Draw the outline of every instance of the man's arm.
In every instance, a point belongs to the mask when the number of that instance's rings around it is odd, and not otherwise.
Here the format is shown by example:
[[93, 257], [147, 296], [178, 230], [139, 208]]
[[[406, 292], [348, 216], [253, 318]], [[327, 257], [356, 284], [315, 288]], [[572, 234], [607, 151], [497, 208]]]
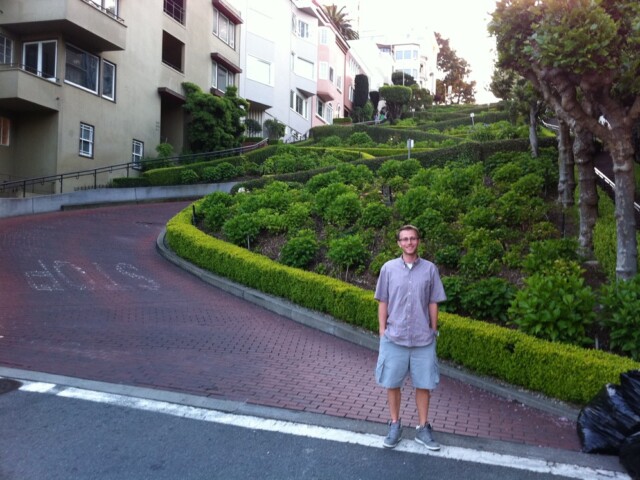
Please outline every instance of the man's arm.
[[437, 331], [438, 321], [438, 304], [436, 303], [431, 303], [428, 305], [430, 322], [432, 330]]
[[388, 304], [385, 302], [379, 301], [378, 306], [379, 335], [380, 337], [384, 336], [386, 328], [388, 315]]

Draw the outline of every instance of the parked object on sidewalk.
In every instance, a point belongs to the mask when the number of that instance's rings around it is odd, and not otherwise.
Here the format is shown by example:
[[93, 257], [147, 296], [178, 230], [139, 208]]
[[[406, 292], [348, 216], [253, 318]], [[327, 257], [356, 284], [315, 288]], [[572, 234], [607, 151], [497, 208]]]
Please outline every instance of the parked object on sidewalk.
[[640, 431], [640, 416], [635, 413], [627, 403], [621, 392], [621, 386], [613, 384], [607, 384], [579, 413], [577, 427], [582, 446], [582, 451], [586, 453], [619, 454], [620, 447], [628, 436]]
[[640, 480], [640, 432], [638, 432], [633, 435], [629, 436], [623, 443], [620, 449], [620, 462], [625, 468], [631, 477], [635, 480]]
[[621, 386], [621, 391], [622, 395], [632, 410], [638, 415], [640, 415], [640, 370], [635, 370], [620, 374]]

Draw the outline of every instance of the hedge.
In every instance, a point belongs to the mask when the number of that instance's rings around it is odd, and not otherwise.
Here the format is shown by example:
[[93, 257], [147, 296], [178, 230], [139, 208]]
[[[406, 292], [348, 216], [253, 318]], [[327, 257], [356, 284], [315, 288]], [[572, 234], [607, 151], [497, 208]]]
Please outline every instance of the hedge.
[[[442, 312], [439, 320], [440, 338], [438, 342], [438, 351], [441, 358], [451, 360], [471, 369], [567, 402], [583, 405], [589, 402], [606, 383], [618, 383], [620, 373], [640, 368], [640, 363], [601, 351], [588, 350], [569, 345], [549, 342], [531, 337], [514, 330]], [[168, 221], [166, 238], [170, 247], [181, 257], [205, 270], [266, 293], [287, 299], [301, 306], [327, 314], [353, 325], [377, 332], [377, 305], [372, 292], [332, 278], [282, 265], [265, 257], [207, 235], [191, 224], [191, 206]]]

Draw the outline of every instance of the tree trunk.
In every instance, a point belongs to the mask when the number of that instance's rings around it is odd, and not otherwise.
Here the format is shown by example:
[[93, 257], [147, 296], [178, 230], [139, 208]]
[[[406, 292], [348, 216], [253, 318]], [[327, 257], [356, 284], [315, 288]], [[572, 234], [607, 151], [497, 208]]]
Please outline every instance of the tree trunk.
[[533, 102], [535, 103], [531, 103], [529, 113], [529, 137], [533, 159], [539, 157], [539, 148], [537, 131], [539, 106], [538, 102]]
[[559, 172], [558, 195], [558, 201], [562, 204], [563, 208], [568, 208], [574, 204], [574, 192], [576, 186], [574, 168], [574, 153], [571, 136], [570, 127], [566, 122], [559, 120], [558, 148], [559, 152]]
[[579, 210], [580, 224], [579, 241], [580, 253], [588, 258], [593, 258], [593, 232], [597, 218], [598, 196], [596, 178], [594, 167], [595, 148], [592, 133], [583, 128], [575, 127], [575, 138], [573, 144], [573, 152], [577, 166], [579, 182], [580, 186], [579, 191]]
[[615, 209], [617, 240], [617, 250], [616, 277], [621, 280], [630, 280], [637, 274], [637, 250], [636, 227], [634, 207], [635, 189], [634, 164], [634, 151], [630, 128], [614, 128], [607, 137], [606, 144], [613, 161], [615, 189]]

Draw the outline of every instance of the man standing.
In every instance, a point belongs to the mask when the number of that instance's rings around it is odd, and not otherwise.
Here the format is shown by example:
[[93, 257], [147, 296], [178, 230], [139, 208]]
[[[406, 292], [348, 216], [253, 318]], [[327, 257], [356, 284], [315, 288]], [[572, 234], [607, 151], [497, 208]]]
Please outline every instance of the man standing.
[[374, 297], [379, 303], [378, 312], [380, 344], [376, 373], [376, 382], [387, 389], [388, 401], [391, 417], [388, 434], [384, 441], [384, 447], [393, 448], [401, 441], [402, 425], [400, 418], [401, 388], [406, 377], [410, 374], [415, 393], [415, 397], [419, 420], [415, 440], [431, 450], [439, 450], [440, 446], [433, 438], [431, 426], [428, 422], [428, 412], [431, 392], [439, 382], [439, 372], [436, 354], [436, 343], [438, 319], [438, 303], [447, 300], [437, 267], [432, 262], [419, 258], [418, 249], [420, 238], [418, 229], [411, 225], [405, 225], [398, 230], [397, 241], [402, 253], [401, 257], [386, 262], [381, 269]]

